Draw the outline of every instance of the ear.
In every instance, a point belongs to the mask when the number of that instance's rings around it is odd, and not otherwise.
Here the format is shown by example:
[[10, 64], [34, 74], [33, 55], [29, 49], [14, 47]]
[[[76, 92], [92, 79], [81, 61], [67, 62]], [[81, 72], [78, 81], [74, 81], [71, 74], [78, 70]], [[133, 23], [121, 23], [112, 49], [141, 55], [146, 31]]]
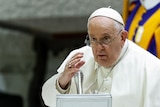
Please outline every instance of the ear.
[[84, 42], [85, 42], [85, 44], [89, 46], [90, 45], [89, 36], [87, 35]]
[[121, 40], [125, 42], [125, 41], [128, 37], [128, 32], [125, 30], [124, 29], [121, 33]]

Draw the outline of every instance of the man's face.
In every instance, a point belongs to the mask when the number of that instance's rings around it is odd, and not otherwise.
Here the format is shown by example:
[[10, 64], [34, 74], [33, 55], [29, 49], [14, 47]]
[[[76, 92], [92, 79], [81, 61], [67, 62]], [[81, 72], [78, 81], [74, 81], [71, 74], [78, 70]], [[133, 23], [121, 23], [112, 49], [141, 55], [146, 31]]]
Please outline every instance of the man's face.
[[90, 40], [90, 43], [93, 51], [94, 57], [97, 63], [98, 62], [101, 66], [108, 67], [109, 67], [113, 65], [119, 56], [124, 43], [124, 41], [122, 39], [121, 34], [122, 30], [119, 30], [115, 28], [115, 24], [113, 20], [105, 17], [94, 17], [96, 18], [92, 18], [88, 23], [88, 32]]

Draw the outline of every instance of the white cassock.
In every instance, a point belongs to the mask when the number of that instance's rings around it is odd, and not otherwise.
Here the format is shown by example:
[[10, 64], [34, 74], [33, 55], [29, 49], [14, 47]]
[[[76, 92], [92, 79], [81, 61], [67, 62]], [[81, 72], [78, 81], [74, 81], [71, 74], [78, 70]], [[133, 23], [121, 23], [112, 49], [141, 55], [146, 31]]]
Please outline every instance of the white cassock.
[[109, 68], [105, 68], [97, 64], [94, 60], [91, 47], [87, 46], [85, 46], [79, 49], [72, 51], [65, 60], [62, 64], [57, 71], [59, 72], [46, 81], [42, 88], [42, 97], [44, 101], [45, 104], [50, 107], [56, 107], [56, 95], [59, 94], [73, 94], [77, 93], [75, 83], [73, 78], [71, 82], [70, 87], [66, 90], [62, 90], [57, 83], [57, 79], [61, 72], [63, 72], [65, 66], [67, 62], [75, 53], [79, 52], [83, 52], [84, 56], [82, 60], [85, 60], [86, 63], [81, 67], [81, 71], [82, 70], [84, 75], [83, 86], [83, 90], [84, 94], [91, 94], [95, 92], [100, 94], [105, 93], [111, 93], [112, 97], [112, 107], [160, 107], [160, 61], [159, 59], [140, 47], [136, 45], [132, 42], [126, 39], [125, 44], [119, 57], [114, 66], [113, 66]]

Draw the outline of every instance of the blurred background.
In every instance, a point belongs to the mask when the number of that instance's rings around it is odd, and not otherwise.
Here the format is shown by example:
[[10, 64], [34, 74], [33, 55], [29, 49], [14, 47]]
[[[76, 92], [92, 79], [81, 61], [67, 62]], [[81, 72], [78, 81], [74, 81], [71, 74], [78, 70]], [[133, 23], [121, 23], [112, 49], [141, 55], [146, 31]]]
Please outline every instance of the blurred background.
[[41, 88], [43, 83], [50, 77], [56, 73], [56, 70], [71, 50], [79, 47], [85, 45], [84, 40], [87, 33], [86, 25], [87, 23], [87, 19], [92, 12], [96, 9], [100, 7], [106, 7], [110, 6], [118, 11], [122, 14], [123, 0], [0, 0], [0, 107], [9, 107], [8, 105], [12, 106], [21, 107], [45, 107], [41, 98]]

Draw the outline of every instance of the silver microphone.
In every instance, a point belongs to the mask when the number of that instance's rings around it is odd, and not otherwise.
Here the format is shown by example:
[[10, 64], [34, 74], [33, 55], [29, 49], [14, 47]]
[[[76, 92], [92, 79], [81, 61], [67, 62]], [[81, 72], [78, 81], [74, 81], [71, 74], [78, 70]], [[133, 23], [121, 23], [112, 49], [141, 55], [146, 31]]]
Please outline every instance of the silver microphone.
[[83, 73], [80, 69], [75, 75], [74, 77], [76, 85], [77, 90], [77, 94], [83, 94], [83, 85], [82, 87], [83, 81]]

